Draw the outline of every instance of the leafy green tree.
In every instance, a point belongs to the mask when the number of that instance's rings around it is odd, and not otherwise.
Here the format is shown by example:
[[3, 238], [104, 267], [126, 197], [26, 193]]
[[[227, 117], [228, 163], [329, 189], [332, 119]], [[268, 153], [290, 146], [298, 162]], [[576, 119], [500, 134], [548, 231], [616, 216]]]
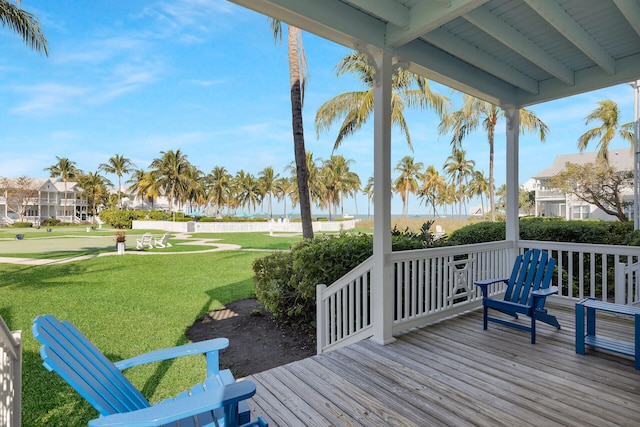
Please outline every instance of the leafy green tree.
[[68, 189], [67, 184], [70, 179], [74, 179], [78, 176], [82, 174], [82, 171], [76, 167], [76, 162], [72, 161], [65, 157], [60, 157], [56, 156], [57, 163], [46, 168], [44, 170], [49, 172], [51, 178], [59, 178], [63, 180], [64, 184], [64, 191], [63, 212], [62, 216], [69, 216], [67, 209]]
[[[316, 113], [315, 122], [315, 128], [318, 136], [324, 131], [328, 131], [336, 121], [343, 119], [334, 144], [334, 150], [338, 148], [344, 139], [353, 134], [365, 124], [373, 112], [374, 104], [374, 70], [368, 61], [366, 55], [358, 53], [351, 53], [343, 57], [336, 68], [336, 75], [340, 76], [347, 72], [354, 73], [367, 90], [348, 92], [337, 96], [325, 102]], [[440, 115], [446, 112], [449, 102], [446, 97], [431, 91], [427, 80], [420, 76], [405, 70], [399, 70], [392, 78], [391, 120], [394, 125], [398, 125], [405, 136], [410, 147], [412, 147], [411, 137], [404, 115], [405, 107], [432, 108]]]
[[446, 159], [444, 167], [446, 174], [450, 176], [450, 183], [457, 185], [458, 193], [457, 197], [459, 205], [459, 218], [462, 219], [462, 208], [464, 201], [465, 186], [469, 179], [473, 174], [475, 163], [475, 161], [466, 159], [466, 151], [461, 149], [457, 149]]
[[596, 162], [583, 164], [566, 163], [565, 168], [549, 180], [548, 187], [557, 188], [573, 195], [584, 202], [593, 204], [609, 215], [615, 216], [619, 220], [623, 222], [629, 221], [624, 209], [632, 203], [623, 200], [623, 193], [633, 188], [633, 171], [616, 171], [604, 158], [600, 158]]
[[597, 140], [598, 156], [608, 162], [608, 157], [609, 145], [616, 135], [627, 141], [633, 146], [634, 136], [632, 130], [633, 122], [622, 125], [619, 123], [621, 116], [617, 103], [611, 100], [604, 100], [597, 103], [598, 107], [585, 118], [585, 125], [593, 121], [597, 121], [602, 124], [595, 128], [589, 130], [579, 137], [578, 142], [578, 148], [582, 153], [592, 140]]
[[121, 196], [122, 190], [121, 183], [121, 179], [124, 174], [128, 174], [132, 172], [135, 168], [135, 164], [129, 159], [120, 154], [116, 154], [110, 158], [107, 163], [103, 163], [99, 165], [98, 170], [103, 172], [117, 175], [118, 179], [118, 208], [122, 208]]
[[[463, 140], [467, 135], [481, 126], [486, 133], [489, 144], [489, 197], [491, 212], [491, 220], [495, 222], [495, 190], [494, 167], [495, 128], [498, 121], [504, 117], [504, 111], [497, 106], [469, 95], [464, 94], [463, 99], [463, 105], [461, 109], [445, 115], [438, 128], [438, 133], [443, 134], [453, 132], [451, 143], [454, 151], [460, 148]], [[538, 132], [540, 140], [544, 142], [549, 129], [533, 112], [525, 109], [519, 109], [520, 132]]]
[[[288, 26], [288, 53], [290, 80], [290, 93], [292, 112], [292, 124], [297, 182], [303, 233], [303, 238], [313, 238], [313, 231], [311, 211], [311, 197], [309, 189], [310, 176], [307, 167], [307, 158], [305, 149], [303, 119], [302, 112], [304, 96], [304, 90], [306, 85], [307, 63], [302, 38], [302, 31], [296, 27]], [[281, 42], [283, 30], [281, 21], [270, 19], [271, 29], [276, 42]]]
[[29, 47], [48, 56], [48, 43], [40, 28], [39, 22], [36, 16], [24, 10], [19, 7], [20, 0], [12, 1], [4, 0], [0, 0], [0, 21], [3, 27], [8, 27], [18, 34]]
[[414, 194], [418, 192], [419, 188], [418, 180], [422, 179], [422, 170], [424, 166], [422, 162], [415, 162], [413, 157], [409, 156], [404, 156], [398, 163], [394, 169], [395, 171], [399, 172], [399, 176], [393, 181], [393, 190], [400, 194], [403, 202], [403, 217], [407, 217], [408, 213], [408, 199], [409, 193]]

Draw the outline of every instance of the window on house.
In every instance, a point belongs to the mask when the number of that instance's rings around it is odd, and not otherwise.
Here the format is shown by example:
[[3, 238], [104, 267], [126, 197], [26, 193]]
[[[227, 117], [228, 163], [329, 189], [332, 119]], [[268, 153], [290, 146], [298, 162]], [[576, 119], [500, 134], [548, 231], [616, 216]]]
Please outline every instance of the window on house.
[[571, 209], [572, 211], [572, 215], [571, 218], [575, 220], [585, 219], [589, 218], [589, 212], [590, 210], [589, 205], [581, 205], [577, 206], [573, 206]]

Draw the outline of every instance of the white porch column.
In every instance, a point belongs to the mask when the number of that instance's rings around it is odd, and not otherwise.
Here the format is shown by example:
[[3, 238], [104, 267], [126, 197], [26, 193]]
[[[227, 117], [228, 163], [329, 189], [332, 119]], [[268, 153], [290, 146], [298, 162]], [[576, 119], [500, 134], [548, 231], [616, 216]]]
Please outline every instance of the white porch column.
[[394, 311], [393, 278], [391, 258], [392, 247], [391, 242], [391, 128], [392, 59], [390, 54], [381, 51], [373, 53], [372, 64], [375, 68], [374, 107], [374, 223], [373, 264], [371, 279], [373, 306], [373, 335], [372, 340], [383, 345], [394, 341], [392, 334]]
[[640, 150], [640, 79], [631, 84], [634, 89], [634, 210], [633, 208], [634, 216], [634, 230], [640, 230]]
[[519, 156], [518, 150], [519, 138], [519, 109], [512, 105], [503, 105], [503, 109], [506, 117], [506, 159], [507, 163], [506, 174], [506, 240], [516, 242], [519, 238], [519, 180], [518, 176], [519, 172], [518, 164]]

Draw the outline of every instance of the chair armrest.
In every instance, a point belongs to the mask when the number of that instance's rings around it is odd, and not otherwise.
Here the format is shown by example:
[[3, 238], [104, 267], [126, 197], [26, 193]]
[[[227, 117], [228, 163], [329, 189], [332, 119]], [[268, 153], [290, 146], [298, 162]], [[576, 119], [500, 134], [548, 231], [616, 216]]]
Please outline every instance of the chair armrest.
[[233, 384], [192, 395], [188, 397], [165, 402], [161, 404], [126, 413], [121, 413], [104, 416], [89, 422], [89, 427], [154, 427], [163, 425], [242, 401], [255, 395], [256, 387], [252, 381], [242, 381]]
[[218, 351], [227, 348], [229, 344], [228, 338], [217, 338], [200, 342], [188, 344], [171, 348], [157, 350], [150, 352], [131, 358], [122, 360], [114, 363], [119, 370], [123, 370], [138, 365], [190, 355], [205, 354]]
[[476, 281], [475, 280], [474, 285], [478, 286], [485, 287], [491, 284], [502, 282], [507, 283], [509, 279], [507, 278], [498, 278], [494, 279], [488, 279]]
[[552, 286], [546, 289], [541, 289], [534, 291], [531, 292], [531, 295], [536, 298], [545, 297], [556, 294], [558, 294], [559, 290], [557, 286]]

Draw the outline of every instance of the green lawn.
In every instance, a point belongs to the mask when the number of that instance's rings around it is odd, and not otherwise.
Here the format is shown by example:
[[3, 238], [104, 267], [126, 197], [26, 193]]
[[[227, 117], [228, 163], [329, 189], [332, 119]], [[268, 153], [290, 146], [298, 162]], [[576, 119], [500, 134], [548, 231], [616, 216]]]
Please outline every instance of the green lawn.
[[[31, 334], [32, 319], [41, 314], [50, 313], [73, 322], [112, 360], [127, 358], [151, 350], [186, 343], [184, 332], [198, 317], [231, 302], [254, 296], [251, 263], [265, 253], [250, 251], [221, 251], [217, 252], [150, 256], [127, 255], [101, 257], [59, 265], [35, 266], [0, 264], [0, 313], [10, 329], [23, 331], [23, 426], [86, 426], [88, 420], [98, 415], [94, 410], [55, 374], [47, 372], [41, 365], [39, 346]], [[203, 357], [197, 356], [130, 369], [125, 374], [154, 402], [188, 388], [205, 377], [205, 362]], [[246, 234], [193, 236], [209, 239], [224, 238], [218, 242], [241, 244], [245, 248], [285, 249], [301, 238], [259, 236], [256, 232]], [[5, 256], [4, 242], [0, 240], [0, 256]], [[41, 248], [43, 255], [47, 252], [46, 246]]]

